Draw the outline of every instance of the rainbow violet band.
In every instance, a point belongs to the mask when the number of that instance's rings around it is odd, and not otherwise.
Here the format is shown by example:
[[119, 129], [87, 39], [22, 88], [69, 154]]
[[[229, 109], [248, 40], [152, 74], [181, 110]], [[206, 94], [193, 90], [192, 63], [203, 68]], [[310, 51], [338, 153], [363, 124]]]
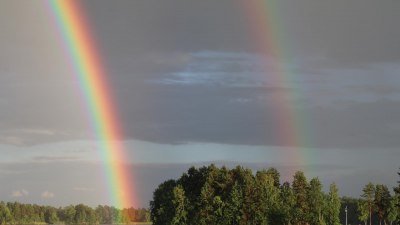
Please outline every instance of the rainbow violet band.
[[81, 1], [71, 0], [48, 0], [48, 5], [55, 20], [68, 58], [74, 71], [74, 75], [78, 82], [91, 119], [91, 126], [92, 126], [99, 144], [98, 149], [102, 158], [105, 162], [105, 167], [108, 189], [112, 204], [118, 208], [125, 208], [136, 206], [137, 197], [135, 194], [135, 188], [133, 184], [134, 174], [124, 162], [126, 158], [126, 150], [122, 144], [123, 134], [121, 129], [117, 111], [107, 80], [108, 75], [102, 63], [100, 54], [96, 45], [96, 41], [91, 32], [90, 27], [80, 4]]
[[[299, 166], [307, 160], [310, 149], [305, 150], [305, 146], [309, 143], [306, 123], [307, 119], [304, 113], [301, 109], [301, 100], [302, 94], [301, 87], [295, 85], [295, 78], [296, 74], [289, 65], [292, 64], [289, 50], [290, 46], [289, 38], [285, 32], [283, 20], [281, 13], [282, 1], [276, 0], [251, 0], [249, 1], [240, 1], [240, 7], [244, 9], [246, 17], [248, 21], [249, 31], [254, 40], [255, 48], [263, 55], [267, 56], [265, 64], [265, 69], [270, 82], [275, 86], [283, 87], [283, 90], [271, 97], [272, 101], [271, 109], [273, 110], [276, 123], [272, 128], [276, 134], [277, 146], [284, 146], [284, 153], [279, 154], [287, 159], [295, 159]], [[300, 168], [293, 168], [293, 171]]]

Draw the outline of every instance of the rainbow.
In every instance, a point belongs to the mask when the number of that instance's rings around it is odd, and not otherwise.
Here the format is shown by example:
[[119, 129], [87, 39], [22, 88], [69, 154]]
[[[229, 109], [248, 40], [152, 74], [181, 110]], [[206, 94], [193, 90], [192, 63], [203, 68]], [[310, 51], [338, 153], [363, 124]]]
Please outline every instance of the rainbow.
[[301, 97], [301, 92], [300, 87], [293, 85], [296, 73], [287, 65], [292, 63], [288, 45], [289, 41], [284, 29], [283, 20], [278, 13], [281, 12], [279, 0], [248, 0], [239, 2], [240, 4], [248, 21], [249, 31], [254, 38], [255, 48], [263, 55], [267, 58], [265, 63], [267, 74], [273, 84], [283, 87], [287, 91], [282, 91], [272, 99], [273, 103], [271, 107], [274, 111], [274, 115], [276, 122], [275, 127], [278, 146], [285, 146], [283, 156], [289, 159], [294, 159], [299, 165], [306, 162], [308, 153], [305, 149], [305, 145], [309, 144], [307, 134], [308, 134], [305, 124], [306, 118], [301, 111], [298, 98]]
[[112, 205], [118, 208], [124, 208], [136, 206], [135, 188], [133, 184], [133, 173], [124, 162], [126, 158], [126, 151], [122, 143], [123, 135], [118, 118], [118, 113], [114, 104], [110, 88], [107, 79], [108, 74], [102, 63], [95, 38], [91, 34], [90, 26], [84, 15], [85, 15], [79, 1], [73, 0], [47, 0], [50, 10], [54, 17], [65, 49], [71, 64], [74, 70], [74, 76], [78, 80], [91, 120], [91, 125], [99, 142], [98, 149], [106, 165], [107, 183]]

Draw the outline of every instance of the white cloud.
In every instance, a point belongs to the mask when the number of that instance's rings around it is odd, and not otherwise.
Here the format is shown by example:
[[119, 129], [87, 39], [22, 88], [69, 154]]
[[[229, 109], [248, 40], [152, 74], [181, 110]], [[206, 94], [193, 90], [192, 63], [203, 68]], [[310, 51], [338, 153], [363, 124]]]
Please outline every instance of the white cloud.
[[16, 190], [12, 192], [12, 197], [13, 197], [17, 198], [27, 196], [29, 195], [29, 192], [27, 190], [23, 189], [21, 190]]
[[54, 193], [47, 191], [46, 191], [42, 193], [41, 196], [43, 198], [52, 198], [56, 195]]

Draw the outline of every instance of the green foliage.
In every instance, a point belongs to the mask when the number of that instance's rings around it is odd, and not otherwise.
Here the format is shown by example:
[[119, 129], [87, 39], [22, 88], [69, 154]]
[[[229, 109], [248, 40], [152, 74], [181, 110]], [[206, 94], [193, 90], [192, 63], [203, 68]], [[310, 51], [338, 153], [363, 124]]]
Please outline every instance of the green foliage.
[[388, 216], [391, 198], [391, 196], [387, 186], [379, 184], [377, 184], [375, 190], [375, 196], [374, 200], [375, 208], [380, 220], [380, 224], [381, 224], [383, 220], [387, 220], [387, 216]]
[[370, 225], [372, 224], [372, 214], [374, 205], [375, 189], [375, 185], [370, 182], [363, 188], [363, 192], [362, 196], [364, 200], [368, 206], [369, 213], [369, 217]]
[[308, 203], [310, 208], [309, 219], [310, 225], [318, 225], [324, 223], [324, 218], [322, 214], [325, 207], [325, 203], [324, 194], [322, 191], [322, 185], [318, 178], [313, 178], [310, 182], [310, 188], [308, 194]]
[[397, 206], [398, 204], [398, 198], [395, 196], [390, 199], [390, 202], [389, 207], [387, 213], [387, 221], [391, 224], [396, 221], [399, 215], [399, 211]]
[[60, 221], [59, 220], [57, 213], [57, 210], [55, 208], [51, 207], [47, 207], [45, 213], [45, 222], [49, 224], [55, 224]]
[[293, 222], [296, 224], [307, 224], [308, 222], [308, 214], [309, 210], [308, 195], [309, 185], [305, 176], [303, 172], [299, 171], [297, 171], [294, 176], [294, 178], [292, 186], [295, 196], [296, 201], [295, 202], [295, 208]]
[[177, 185], [173, 190], [173, 197], [172, 201], [175, 212], [174, 216], [172, 219], [172, 223], [170, 224], [177, 225], [185, 225], [187, 222], [187, 214], [186, 207], [187, 203], [186, 200], [185, 193], [181, 185]]
[[94, 209], [88, 206], [81, 204], [75, 206], [71, 205], [63, 208], [57, 208], [50, 206], [43, 206], [28, 204], [24, 204], [16, 202], [7, 202], [9, 203], [0, 202], [0, 225], [7, 224], [13, 225], [14, 224], [76, 224], [89, 225], [98, 224], [119, 224], [126, 223], [126, 224], [134, 222], [150, 222], [150, 215], [148, 209], [136, 209], [132, 208], [120, 210], [114, 207], [104, 206], [99, 206]]
[[1, 202], [0, 205], [0, 223], [1, 225], [6, 224], [10, 224], [13, 220], [12, 215], [9, 209], [5, 203], [3, 202]]
[[[322, 191], [322, 185], [316, 177], [309, 184], [303, 172], [297, 172], [294, 177], [293, 184], [288, 183], [280, 184], [280, 176], [277, 170], [273, 168], [259, 171], [254, 174], [251, 170], [238, 166], [230, 170], [224, 167], [218, 168], [214, 165], [197, 169], [192, 167], [178, 179], [164, 182], [154, 191], [153, 200], [150, 204], [152, 221], [154, 225], [169, 224], [214, 225], [294, 225], [313, 224], [324, 225], [325, 223], [323, 211], [328, 204], [328, 200]], [[335, 209], [340, 210], [340, 200], [337, 195], [337, 187], [333, 186], [331, 198], [336, 205], [330, 205]], [[337, 225], [339, 220], [339, 214], [337, 210], [329, 214], [333, 225]]]
[[293, 190], [290, 186], [290, 182], [284, 182], [280, 189], [280, 195], [281, 203], [280, 210], [282, 219], [282, 223], [280, 224], [292, 224], [292, 222], [294, 215], [296, 200], [295, 195]]
[[368, 224], [367, 223], [369, 216], [369, 207], [368, 202], [364, 201], [366, 200], [362, 200], [358, 202], [358, 210], [359, 214], [358, 218], [359, 220], [364, 222], [364, 224]]
[[150, 202], [151, 215], [151, 219], [154, 225], [171, 224], [173, 218], [175, 214], [175, 211], [173, 203], [173, 189], [177, 186], [177, 182], [173, 180], [168, 180], [160, 185], [156, 190], [153, 195], [153, 201]]
[[326, 223], [329, 225], [340, 225], [339, 215], [340, 213], [341, 203], [340, 199], [338, 195], [338, 189], [335, 183], [332, 183], [330, 186], [327, 202], [326, 215]]

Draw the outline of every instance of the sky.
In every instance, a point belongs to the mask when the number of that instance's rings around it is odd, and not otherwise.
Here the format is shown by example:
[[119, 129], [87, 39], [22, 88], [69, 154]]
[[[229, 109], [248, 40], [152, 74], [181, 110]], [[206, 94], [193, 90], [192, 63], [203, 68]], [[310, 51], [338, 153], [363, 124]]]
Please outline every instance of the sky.
[[[269, 6], [274, 15], [270, 22], [277, 28], [270, 32], [280, 40], [273, 44], [283, 55], [278, 59], [261, 47], [251, 27], [261, 26], [251, 22], [250, 13], [244, 9], [245, 3], [239, 0], [165, 0], [121, 0], [117, 1], [95, 0], [82, 0], [83, 9], [106, 70], [124, 136], [122, 140], [128, 156], [125, 161], [134, 173], [139, 207], [147, 207], [157, 185], [168, 179], [177, 178], [191, 166], [201, 166], [213, 163], [230, 167], [241, 165], [257, 170], [275, 166], [281, 173], [281, 179], [290, 181], [295, 170], [303, 170], [308, 178], [319, 177], [326, 189], [332, 181], [337, 183], [341, 195], [359, 197], [362, 189], [368, 182], [381, 183], [390, 187], [397, 186], [400, 154], [400, 32], [398, 28], [400, 1], [352, 0], [321, 1], [317, 0], [279, 0]], [[79, 84], [74, 76], [53, 17], [46, 1], [1, 0], [0, 21], [0, 200], [63, 206], [82, 202], [89, 205], [106, 204], [110, 201], [106, 187], [104, 161], [96, 147], [97, 143]], [[299, 126], [296, 133], [305, 139], [297, 146], [284, 145], [276, 134], [283, 119], [277, 115], [274, 101], [288, 95], [286, 106], [294, 114]], [[277, 83], [273, 69], [275, 63], [286, 70], [286, 79]]]

